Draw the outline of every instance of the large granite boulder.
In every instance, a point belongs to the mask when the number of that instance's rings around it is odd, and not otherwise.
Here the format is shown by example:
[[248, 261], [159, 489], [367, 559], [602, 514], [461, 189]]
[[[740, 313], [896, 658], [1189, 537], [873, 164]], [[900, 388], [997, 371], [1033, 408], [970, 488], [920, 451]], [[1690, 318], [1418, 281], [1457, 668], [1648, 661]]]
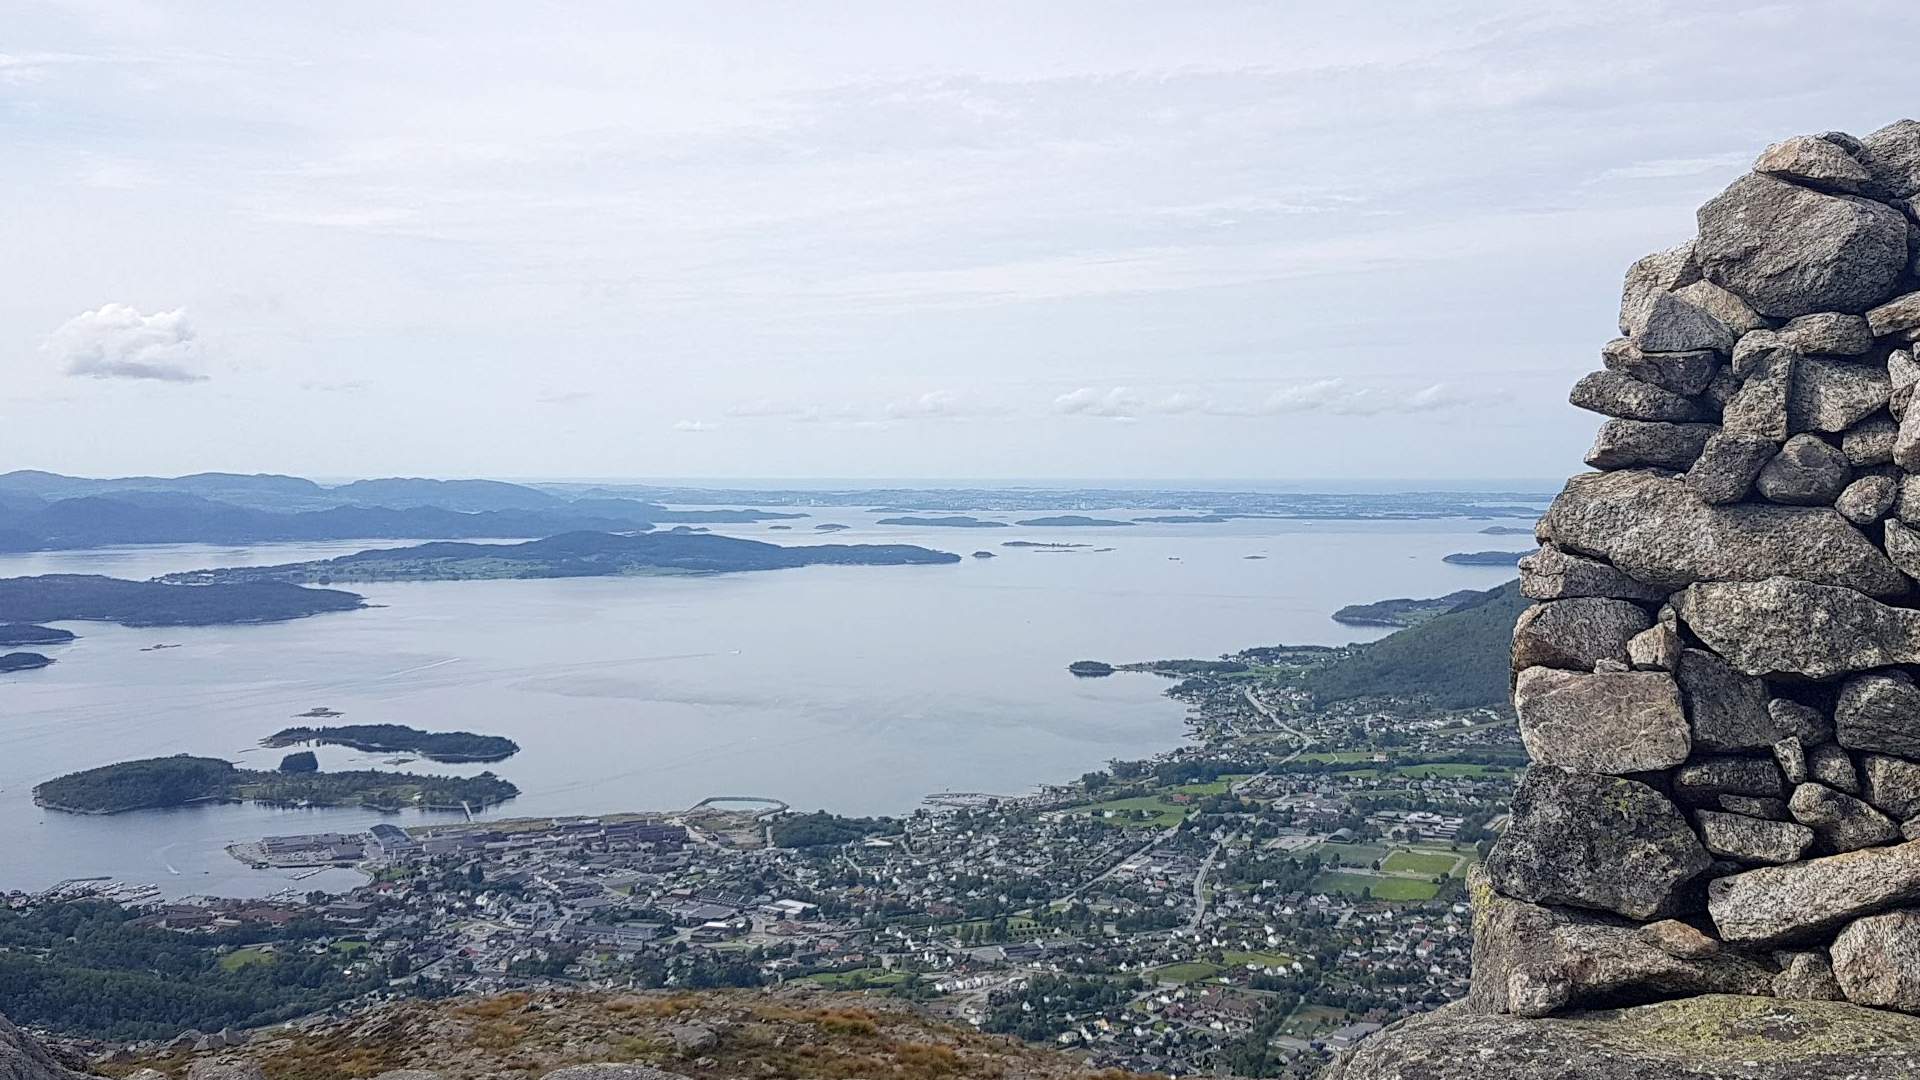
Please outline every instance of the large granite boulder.
[[1678, 658], [1675, 673], [1686, 702], [1694, 744], [1703, 750], [1717, 752], [1769, 748], [1789, 732], [1783, 731], [1769, 709], [1769, 696], [1765, 681], [1739, 673], [1713, 653], [1700, 649], [1683, 649]]
[[1920, 911], [1908, 909], [1864, 917], [1849, 924], [1837, 937], [1831, 949], [1833, 973], [1846, 1000], [1862, 1005], [1920, 1014]]
[[[1536, 764], [1525, 772], [1512, 799], [1510, 823], [1490, 853], [1486, 866], [1491, 884], [1504, 895], [1532, 902], [1598, 909], [1642, 920], [1675, 914], [1686, 905], [1685, 886], [1713, 862], [1679, 809], [1659, 791], [1637, 781]], [[1607, 822], [1605, 830], [1592, 827], [1597, 820]]]
[[1533, 904], [1501, 896], [1488, 884], [1484, 872], [1477, 867], [1468, 881], [1474, 904], [1473, 980], [1469, 1000], [1477, 1009], [1540, 1017], [1556, 1011], [1649, 1001], [1700, 993], [1769, 994], [1776, 972], [1754, 957], [1723, 946], [1695, 930], [1699, 946], [1684, 950], [1674, 949], [1644, 927], [1619, 918], [1590, 911]]
[[1671, 249], [1648, 255], [1635, 262], [1625, 275], [1618, 325], [1620, 334], [1631, 336], [1637, 333], [1644, 325], [1659, 297], [1700, 280], [1700, 272], [1694, 256], [1694, 244], [1690, 241]]
[[1589, 671], [1602, 659], [1627, 660], [1627, 643], [1636, 635], [1652, 626], [1653, 620], [1644, 608], [1631, 602], [1600, 598], [1580, 598], [1535, 605], [1522, 613], [1516, 624], [1513, 637], [1513, 663], [1516, 669], [1539, 665]]
[[1821, 783], [1807, 782], [1796, 787], [1789, 801], [1789, 810], [1796, 821], [1811, 828], [1826, 851], [1845, 852], [1898, 842], [1901, 838], [1899, 826], [1866, 802]]
[[1910, 119], [1903, 119], [1873, 132], [1860, 140], [1861, 150], [1860, 155], [1870, 175], [1869, 193], [1881, 198], [1908, 199], [1920, 193], [1920, 123]]
[[1715, 879], [1708, 885], [1708, 910], [1721, 939], [1751, 945], [1791, 944], [1836, 929], [1858, 917], [1920, 900], [1920, 840], [1892, 846], [1871, 848], [1774, 867], [1765, 867]]
[[1709, 438], [1719, 430], [1718, 425], [1662, 423], [1614, 419], [1603, 424], [1585, 458], [1587, 465], [1602, 469], [1648, 466], [1679, 470], [1688, 468], [1700, 455]]
[[1893, 296], [1908, 264], [1905, 216], [1885, 204], [1849, 195], [1827, 193], [1774, 177], [1751, 172], [1699, 209], [1696, 254], [1703, 277], [1737, 294], [1763, 315], [1784, 319], [1820, 312], [1862, 313]]
[[1831, 508], [1744, 504], [1725, 506], [1705, 504], [1678, 479], [1645, 469], [1575, 476], [1551, 505], [1540, 526], [1547, 539], [1563, 550], [1607, 560], [1637, 580], [1676, 591], [1698, 581], [1756, 581], [1779, 576], [1850, 588], [1874, 596], [1897, 596], [1909, 589], [1909, 582], [1878, 547]]
[[1838, 1002], [1718, 995], [1706, 995], [1632, 1007], [1539, 1019], [1476, 1012], [1464, 1001], [1395, 1024], [1335, 1062], [1324, 1080], [1907, 1080], [1920, 1074], [1920, 1019]]
[[1835, 360], [1813, 357], [1799, 360], [1794, 366], [1789, 402], [1789, 429], [1796, 432], [1816, 431], [1837, 434], [1847, 430], [1886, 406], [1890, 397], [1890, 384], [1885, 369], [1852, 360]]
[[1642, 421], [1683, 422], [1704, 419], [1704, 411], [1694, 400], [1614, 371], [1604, 370], [1591, 373], [1578, 381], [1569, 396], [1570, 403], [1580, 408], [1617, 418]]
[[1687, 761], [1691, 747], [1688, 723], [1674, 677], [1663, 672], [1583, 672], [1531, 666], [1520, 672], [1513, 697], [1522, 737], [1532, 761], [1594, 773], [1623, 774], [1670, 768]]
[[1546, 601], [1586, 597], [1596, 597], [1657, 602], [1666, 600], [1669, 591], [1636, 580], [1622, 571], [1602, 561], [1567, 553], [1548, 543], [1534, 554], [1520, 560], [1521, 592], [1529, 599]]
[[1920, 758], [1920, 688], [1909, 674], [1899, 669], [1856, 676], [1844, 682], [1836, 703], [1835, 713], [1836, 742], [1853, 750], [1883, 752], [1911, 758]]
[[1822, 678], [1897, 664], [1920, 662], [1920, 611], [1884, 605], [1854, 590], [1782, 576], [1759, 581], [1706, 582], [1688, 587], [1674, 604], [1689, 629], [1737, 670], [1750, 675], [1791, 674]]

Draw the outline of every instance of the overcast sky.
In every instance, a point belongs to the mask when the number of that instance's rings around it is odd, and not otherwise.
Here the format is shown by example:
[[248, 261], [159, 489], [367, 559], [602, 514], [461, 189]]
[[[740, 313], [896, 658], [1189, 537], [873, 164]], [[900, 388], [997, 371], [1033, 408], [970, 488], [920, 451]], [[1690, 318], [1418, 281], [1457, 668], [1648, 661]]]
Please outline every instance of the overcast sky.
[[1575, 469], [1597, 421], [1564, 405], [1565, 391], [1612, 334], [1620, 272], [1635, 256], [1690, 236], [1693, 211], [1778, 137], [1839, 127], [1861, 133], [1920, 110], [1920, 9], [1909, 3], [1263, 3], [353, 4], [13, 3], [0, 34], [0, 465], [96, 474], [216, 469], [330, 476], [1227, 478], [1560, 476]]

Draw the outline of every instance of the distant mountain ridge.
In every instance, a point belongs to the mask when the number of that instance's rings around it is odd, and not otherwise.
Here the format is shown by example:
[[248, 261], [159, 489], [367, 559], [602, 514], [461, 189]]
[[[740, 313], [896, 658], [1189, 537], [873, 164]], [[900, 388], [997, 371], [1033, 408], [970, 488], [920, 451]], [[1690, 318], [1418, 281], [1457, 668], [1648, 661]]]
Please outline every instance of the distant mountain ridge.
[[543, 537], [574, 531], [643, 531], [658, 524], [747, 522], [806, 516], [798, 513], [722, 509], [679, 511], [634, 499], [593, 497], [571, 500], [529, 487], [495, 481], [396, 479], [362, 481], [329, 488], [296, 477], [207, 474], [176, 478], [137, 477], [97, 481], [28, 471], [0, 474], [0, 551], [64, 550], [122, 544], [167, 543], [241, 544], [266, 542], [437, 537], [453, 539]]
[[1446, 612], [1362, 647], [1355, 655], [1308, 672], [1304, 683], [1317, 702], [1324, 703], [1379, 694], [1428, 696], [1436, 705], [1453, 708], [1502, 707], [1508, 700], [1512, 631], [1519, 614], [1532, 602], [1520, 594], [1518, 578], [1494, 589], [1467, 595]]

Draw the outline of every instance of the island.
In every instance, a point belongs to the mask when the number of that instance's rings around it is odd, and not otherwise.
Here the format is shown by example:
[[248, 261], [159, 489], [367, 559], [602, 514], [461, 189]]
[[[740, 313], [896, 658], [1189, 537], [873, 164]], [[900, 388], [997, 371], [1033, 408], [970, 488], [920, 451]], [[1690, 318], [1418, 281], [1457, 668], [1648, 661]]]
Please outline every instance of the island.
[[1093, 660], [1078, 660], [1068, 664], [1068, 670], [1077, 677], [1104, 677], [1113, 674], [1115, 670], [1114, 666], [1105, 662]]
[[461, 810], [486, 808], [518, 795], [516, 786], [487, 771], [472, 777], [439, 776], [371, 770], [308, 773], [240, 769], [224, 759], [180, 755], [123, 762], [59, 776], [33, 788], [35, 804], [48, 809], [85, 814], [108, 814], [213, 802], [251, 802], [290, 807], [360, 806], [388, 812], [409, 808]]
[[1091, 517], [1077, 514], [1067, 514], [1042, 517], [1018, 521], [1018, 525], [1032, 527], [1131, 527], [1136, 524], [1131, 521]]
[[822, 523], [814, 526], [815, 531], [822, 532], [837, 532], [849, 530], [852, 527], [841, 523]]
[[256, 584], [329, 583], [335, 581], [424, 581], [494, 579], [530, 579], [742, 572], [820, 565], [924, 565], [960, 562], [959, 555], [910, 545], [782, 545], [717, 535], [669, 531], [634, 534], [576, 532], [525, 543], [499, 544], [440, 542], [366, 551], [330, 559], [278, 565], [201, 570], [171, 574], [159, 579], [169, 585]]
[[1510, 526], [1497, 525], [1484, 528], [1478, 531], [1483, 535], [1533, 535], [1535, 531], [1533, 528], [1526, 528]]
[[997, 557], [994, 552], [987, 550], [975, 550], [970, 556], [976, 559], [992, 559]]
[[981, 519], [963, 515], [951, 515], [949, 516], [900, 516], [877, 519], [876, 524], [885, 525], [954, 528], [1003, 528], [1008, 526], [1005, 522]]
[[198, 588], [152, 581], [139, 582], [94, 575], [43, 575], [0, 579], [0, 618], [11, 622], [100, 621], [131, 627], [168, 627], [277, 622], [325, 613], [355, 610], [366, 606], [362, 597], [350, 592], [311, 588], [263, 580], [209, 584]]
[[1532, 554], [1532, 551], [1505, 552], [1501, 551], [1482, 551], [1466, 553], [1454, 553], [1443, 557], [1443, 561], [1451, 564], [1479, 566], [1514, 566], [1522, 559]]
[[72, 631], [26, 623], [0, 623], [0, 647], [13, 647], [31, 645], [50, 645], [71, 643], [77, 637]]
[[1081, 543], [1047, 542], [1040, 542], [1020, 540], [1003, 542], [1002, 546], [1009, 548], [1024, 548], [1050, 550], [1063, 550], [1087, 548], [1091, 545]]
[[1348, 625], [1393, 627], [1409, 627], [1416, 626], [1469, 602], [1477, 601], [1483, 596], [1479, 590], [1460, 590], [1440, 597], [1428, 599], [1398, 598], [1341, 607], [1331, 616], [1334, 621]]
[[42, 654], [22, 651], [0, 655], [0, 674], [10, 673], [43, 668], [53, 663], [52, 659]]
[[369, 752], [413, 752], [434, 761], [448, 763], [500, 761], [518, 752], [520, 746], [512, 740], [501, 736], [483, 735], [463, 731], [431, 732], [396, 724], [361, 724], [317, 727], [298, 726], [285, 728], [262, 740], [262, 746], [277, 748], [306, 743], [338, 745]]
[[1215, 513], [1207, 514], [1180, 514], [1149, 516], [1136, 518], [1134, 523], [1177, 524], [1213, 524], [1224, 523], [1232, 520], [1241, 515], [1230, 515]]
[[317, 756], [311, 751], [297, 751], [283, 756], [279, 766], [279, 771], [283, 773], [308, 773], [317, 772], [319, 768]]

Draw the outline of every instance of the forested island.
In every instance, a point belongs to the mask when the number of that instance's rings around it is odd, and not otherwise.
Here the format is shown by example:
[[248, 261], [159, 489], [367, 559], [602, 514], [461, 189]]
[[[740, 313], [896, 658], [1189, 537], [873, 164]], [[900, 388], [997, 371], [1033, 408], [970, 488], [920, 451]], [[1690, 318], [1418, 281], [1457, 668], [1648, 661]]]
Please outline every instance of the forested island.
[[1505, 552], [1501, 551], [1479, 551], [1481, 552], [1455, 553], [1443, 557], [1443, 561], [1452, 564], [1482, 566], [1512, 566], [1534, 552], [1528, 551]]
[[1002, 546], [1009, 548], [1024, 548], [1050, 550], [1063, 550], [1087, 548], [1092, 545], [1081, 543], [1059, 543], [1018, 540], [1003, 542]]
[[1416, 626], [1466, 603], [1480, 599], [1484, 594], [1478, 590], [1460, 590], [1440, 597], [1428, 599], [1398, 598], [1345, 606], [1335, 611], [1331, 617], [1334, 621], [1349, 625], [1405, 627]]
[[1001, 528], [1008, 527], [1006, 522], [987, 520], [961, 515], [949, 516], [901, 516], [878, 519], [875, 524], [884, 525], [957, 528]]
[[434, 761], [448, 763], [500, 761], [518, 752], [520, 746], [509, 738], [460, 731], [430, 732], [402, 725], [386, 724], [363, 724], [319, 727], [297, 726], [284, 728], [261, 742], [263, 746], [279, 748], [304, 743], [332, 744], [370, 752], [413, 752]]
[[14, 652], [0, 655], [0, 674], [43, 668], [53, 663], [52, 659], [42, 654], [27, 652]]
[[591, 577], [648, 574], [704, 574], [778, 569], [814, 565], [896, 565], [957, 563], [961, 556], [911, 545], [781, 545], [716, 535], [670, 532], [629, 535], [595, 532], [577, 532], [519, 544], [430, 543], [391, 549], [370, 550], [332, 559], [279, 565], [188, 571], [159, 579], [172, 585], [237, 584], [354, 581], [399, 581]]
[[1215, 513], [1207, 514], [1178, 514], [1147, 516], [1136, 518], [1134, 523], [1173, 524], [1212, 524], [1225, 523], [1245, 515], [1230, 515]]
[[1069, 514], [1042, 517], [1018, 521], [1018, 525], [1032, 527], [1132, 527], [1135, 523], [1131, 521], [1092, 517], [1083, 515]]
[[1534, 534], [1534, 529], [1510, 526], [1495, 525], [1478, 530], [1481, 535], [1523, 535], [1530, 536]]
[[76, 635], [70, 631], [26, 623], [0, 623], [0, 647], [15, 647], [19, 646], [65, 644], [75, 640]]
[[464, 805], [475, 809], [503, 802], [518, 795], [515, 785], [488, 772], [470, 778], [367, 770], [332, 772], [285, 772], [242, 769], [223, 759], [182, 755], [134, 760], [63, 775], [34, 787], [34, 802], [45, 808], [77, 813], [103, 814], [222, 801], [251, 801], [282, 806], [363, 806], [388, 812], [408, 808], [459, 809]]
[[0, 579], [0, 619], [10, 622], [103, 621], [130, 627], [174, 627], [283, 621], [322, 613], [354, 610], [366, 606], [358, 594], [268, 581], [231, 582], [192, 587], [156, 582], [139, 582], [94, 575], [43, 575]]

